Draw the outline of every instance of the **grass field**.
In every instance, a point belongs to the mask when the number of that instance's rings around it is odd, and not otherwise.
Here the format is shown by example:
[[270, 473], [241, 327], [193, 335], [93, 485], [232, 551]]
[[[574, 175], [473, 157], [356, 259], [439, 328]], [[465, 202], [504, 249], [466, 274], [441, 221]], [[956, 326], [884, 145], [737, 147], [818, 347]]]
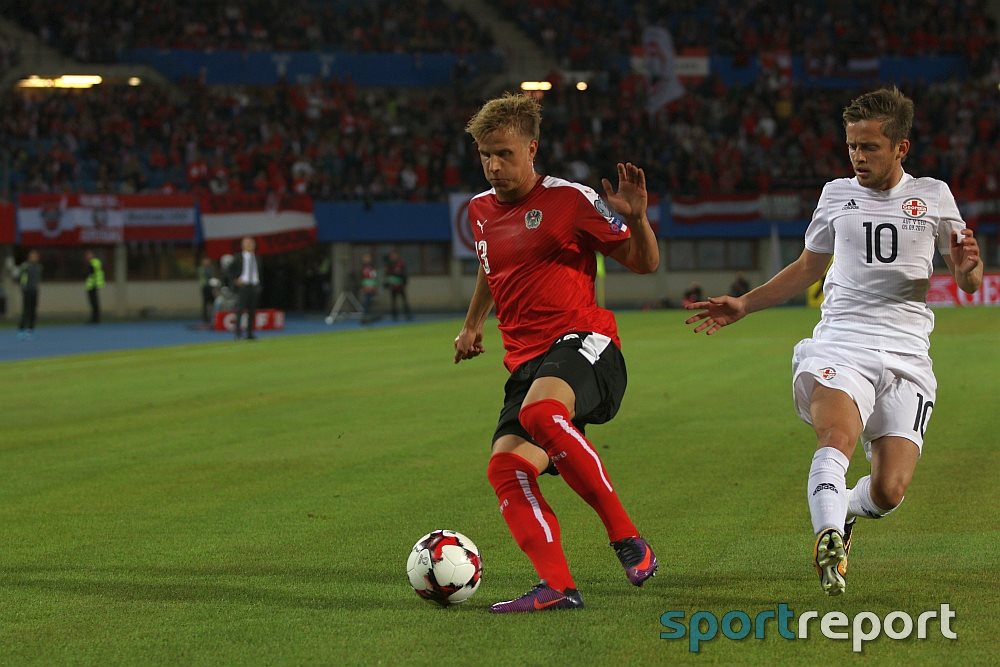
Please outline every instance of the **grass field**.
[[[922, 460], [905, 504], [890, 518], [858, 527], [847, 594], [837, 599], [823, 596], [810, 565], [812, 542], [805, 498], [805, 478], [813, 446], [811, 432], [793, 413], [789, 385], [790, 347], [811, 331], [816, 311], [781, 309], [761, 313], [710, 339], [689, 333], [678, 310], [619, 315], [631, 382], [622, 410], [611, 424], [589, 429], [635, 522], [659, 552], [661, 573], [642, 590], [628, 586], [596, 516], [558, 479], [543, 477], [542, 488], [562, 521], [564, 544], [587, 607], [580, 611], [497, 618], [485, 612], [491, 602], [520, 594], [535, 583], [529, 563], [509, 539], [484, 472], [505, 376], [496, 327], [489, 325], [486, 356], [454, 367], [450, 354], [459, 320], [394, 328], [80, 356], [3, 364], [0, 397], [4, 419], [0, 441], [0, 664], [370, 664], [597, 665], [678, 663], [845, 664], [874, 659], [880, 664], [995, 664], [1000, 647], [997, 486], [1000, 481], [998, 313], [989, 309], [940, 310], [932, 348], [940, 388]], [[795, 610], [918, 614], [950, 603], [958, 640], [944, 639], [933, 621], [928, 639], [875, 640], [856, 656], [849, 640], [826, 639], [814, 621], [809, 640], [783, 640], [771, 622], [764, 640], [714, 638], [693, 655], [686, 640], [660, 640], [663, 612], [773, 611], [780, 602]], [[441, 610], [419, 599], [407, 586], [404, 563], [414, 540], [438, 526], [463, 531], [480, 545], [485, 563], [483, 586], [463, 607]], [[848, 481], [868, 471], [859, 447]]]

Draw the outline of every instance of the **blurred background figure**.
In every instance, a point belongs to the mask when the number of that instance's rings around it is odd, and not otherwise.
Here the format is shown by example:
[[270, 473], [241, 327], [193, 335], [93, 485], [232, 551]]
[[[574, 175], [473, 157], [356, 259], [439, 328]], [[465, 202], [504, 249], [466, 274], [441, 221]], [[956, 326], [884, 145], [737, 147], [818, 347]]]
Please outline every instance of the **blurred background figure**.
[[42, 269], [38, 251], [33, 249], [28, 254], [26, 261], [19, 266], [15, 268], [14, 277], [20, 284], [22, 296], [22, 310], [17, 337], [21, 339], [27, 339], [32, 337], [35, 329]]
[[749, 291], [750, 287], [749, 282], [741, 272], [738, 272], [730, 286], [728, 294], [729, 296], [738, 297]]
[[377, 269], [373, 262], [371, 254], [365, 253], [362, 257], [362, 265], [360, 273], [360, 288], [363, 313], [361, 323], [366, 325], [380, 318], [374, 313], [374, 306], [379, 286], [378, 275]]
[[385, 285], [389, 292], [391, 308], [391, 314], [393, 321], [398, 319], [397, 300], [401, 301], [403, 313], [407, 320], [412, 320], [413, 318], [406, 292], [408, 278], [405, 263], [397, 251], [393, 250], [386, 256], [386, 272]]
[[201, 296], [202, 322], [206, 323], [210, 323], [217, 290], [219, 282], [215, 275], [214, 265], [209, 257], [203, 257], [198, 273]]
[[688, 304], [697, 302], [703, 300], [703, 291], [701, 285], [696, 282], [692, 282], [688, 288], [683, 294], [682, 305], [686, 307]]
[[100, 322], [101, 314], [99, 293], [105, 284], [105, 279], [102, 262], [91, 250], [87, 250], [85, 256], [88, 272], [85, 282], [85, 287], [91, 312], [91, 315], [88, 323], [93, 324], [97, 324]]
[[[260, 279], [259, 264], [256, 253], [256, 243], [253, 237], [246, 236], [242, 240], [242, 252], [235, 256], [230, 266], [230, 273], [233, 277], [236, 288], [237, 302], [235, 325], [235, 339], [239, 340], [244, 337], [248, 340], [255, 340], [254, 328], [257, 304], [261, 286]], [[246, 317], [246, 326], [242, 325], [244, 313]]]

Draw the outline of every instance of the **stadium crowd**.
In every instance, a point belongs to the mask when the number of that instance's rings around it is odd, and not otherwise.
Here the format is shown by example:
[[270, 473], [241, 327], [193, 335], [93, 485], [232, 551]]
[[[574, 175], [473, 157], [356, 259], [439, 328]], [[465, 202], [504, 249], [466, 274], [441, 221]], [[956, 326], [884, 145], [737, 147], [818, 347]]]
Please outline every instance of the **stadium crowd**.
[[[404, 92], [358, 88], [348, 83], [330, 81], [268, 88], [207, 88], [193, 81], [181, 86], [180, 100], [156, 86], [103, 86], [87, 91], [17, 93], [0, 102], [0, 141], [13, 151], [12, 183], [14, 191], [54, 191], [69, 189], [123, 193], [145, 191], [297, 191], [328, 199], [369, 199], [440, 200], [450, 191], [479, 189], [483, 185], [477, 157], [462, 127], [477, 99], [453, 90]], [[658, 115], [644, 113], [644, 80], [631, 74], [584, 93], [562, 86], [544, 98], [546, 135], [539, 154], [540, 169], [596, 186], [623, 154], [646, 166], [653, 188], [674, 194], [699, 195], [816, 187], [847, 170], [839, 112], [853, 91], [786, 88], [775, 94], [765, 85], [727, 88], [715, 79], [707, 79]], [[985, 84], [953, 82], [906, 88], [921, 102], [913, 129], [914, 146], [906, 166], [915, 174], [944, 178], [958, 191], [997, 192], [1000, 155], [1000, 129], [995, 91]]]
[[784, 50], [812, 59], [842, 61], [852, 58], [886, 55], [914, 56], [964, 55], [974, 76], [988, 71], [998, 50], [997, 25], [986, 9], [986, 0], [921, 0], [904, 4], [887, 0], [806, 1], [791, 3], [769, 2], [765, 0], [599, 0], [584, 3], [567, 0], [500, 0], [500, 7], [566, 69], [606, 69], [609, 54], [627, 53], [640, 43], [644, 25], [659, 24], [670, 29], [677, 49], [690, 47], [744, 59], [764, 51]]
[[413, 0], [407, 3], [298, 0], [162, 3], [155, 0], [97, 0], [83, 3], [70, 0], [53, 0], [42, 3], [0, 0], [0, 13], [40, 36], [46, 44], [73, 58], [87, 62], [117, 62], [128, 49], [141, 48], [264, 50], [332, 50], [354, 52], [442, 52], [465, 53], [488, 51], [493, 45], [491, 32], [482, 28], [467, 11], [452, 8], [442, 0]]
[[[343, 80], [263, 87], [210, 87], [196, 81], [181, 81], [172, 89], [103, 85], [87, 91], [17, 91], [0, 99], [0, 143], [10, 154], [12, 192], [75, 190], [124, 193], [148, 191], [296, 191], [324, 199], [437, 201], [451, 191], [482, 189], [483, 181], [474, 147], [462, 128], [481, 100], [465, 86], [431, 90], [365, 89]], [[779, 82], [765, 67], [754, 86], [727, 86], [714, 76], [688, 83], [686, 94], [658, 114], [646, 114], [647, 80], [629, 69], [605, 68], [586, 93], [560, 84], [543, 99], [545, 137], [539, 152], [539, 169], [597, 187], [623, 156], [645, 166], [652, 189], [672, 194], [701, 195], [815, 188], [848, 170], [839, 117], [843, 105], [861, 90], [818, 90]], [[514, 12], [510, 0], [500, 3], [562, 61], [578, 68], [590, 62], [576, 47], [625, 58], [641, 40], [640, 27], [649, 16], [668, 16], [679, 46], [709, 44], [714, 51], [741, 57], [759, 53], [764, 26], [778, 25], [767, 45], [808, 52], [909, 54], [917, 45], [931, 53], [959, 53], [978, 63], [988, 50], [989, 66], [1000, 72], [996, 26], [982, 11], [983, 0], [920, 2], [904, 15], [889, 2], [801, 3], [777, 13], [776, 3], [729, 1], [665, 3], [655, 2], [532, 0], [531, 11]], [[149, 0], [31, 3], [0, 0], [0, 7], [70, 54], [81, 55], [98, 42], [116, 52], [136, 46], [219, 48], [316, 48], [325, 45], [361, 50], [479, 49], [493, 44], [492, 37], [468, 15], [448, 8], [442, 0], [422, 0], [404, 5], [383, 2], [185, 3], [164, 9]], [[908, 170], [948, 180], [958, 193], [995, 195], [1000, 167], [1000, 124], [994, 85], [974, 76], [964, 81], [902, 86], [918, 103]], [[620, 16], [620, 29], [602, 32], [597, 9]], [[848, 15], [870, 19], [861, 38], [844, 28]], [[931, 8], [947, 28], [926, 35]], [[555, 16], [573, 29], [553, 31]], [[173, 13], [144, 21], [153, 11]]]

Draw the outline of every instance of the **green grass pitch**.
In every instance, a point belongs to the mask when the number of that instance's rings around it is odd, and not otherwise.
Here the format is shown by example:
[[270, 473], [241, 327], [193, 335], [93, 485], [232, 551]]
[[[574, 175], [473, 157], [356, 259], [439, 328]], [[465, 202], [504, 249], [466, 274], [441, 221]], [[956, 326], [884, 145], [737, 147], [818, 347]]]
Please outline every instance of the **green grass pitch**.
[[[789, 384], [791, 347], [811, 331], [817, 312], [791, 308], [762, 312], [710, 339], [689, 332], [682, 311], [628, 312], [618, 316], [631, 383], [618, 418], [589, 430], [632, 517], [660, 554], [661, 573], [641, 590], [629, 587], [596, 516], [559, 479], [544, 477], [541, 486], [561, 519], [565, 549], [587, 606], [586, 610], [496, 618], [485, 612], [491, 602], [520, 594], [536, 582], [530, 565], [508, 536], [484, 473], [505, 376], [495, 322], [488, 323], [487, 355], [455, 367], [450, 346], [460, 320], [401, 327], [50, 359], [2, 364], [0, 388], [0, 664], [536, 665], [569, 664], [847, 664], [871, 658], [882, 664], [983, 664], [994, 661], [1000, 646], [997, 408], [1000, 384], [996, 310], [940, 310], [932, 350], [940, 387], [925, 450], [907, 500], [891, 518], [859, 526], [845, 596], [825, 598], [810, 565], [812, 542], [805, 499], [805, 478], [814, 444], [810, 429], [793, 414]], [[783, 640], [771, 624], [764, 639], [729, 640], [720, 635], [690, 654], [687, 640], [660, 639], [664, 611], [772, 611], [780, 602], [804, 610], [917, 614], [949, 603], [958, 640], [944, 639], [933, 622], [929, 639], [875, 640], [856, 656], [849, 640], [827, 640], [814, 622], [809, 640]], [[439, 526], [464, 532], [480, 546], [485, 566], [482, 587], [466, 605], [443, 611], [419, 599], [408, 586], [403, 565], [415, 539]], [[851, 483], [869, 469], [859, 449], [848, 477]]]

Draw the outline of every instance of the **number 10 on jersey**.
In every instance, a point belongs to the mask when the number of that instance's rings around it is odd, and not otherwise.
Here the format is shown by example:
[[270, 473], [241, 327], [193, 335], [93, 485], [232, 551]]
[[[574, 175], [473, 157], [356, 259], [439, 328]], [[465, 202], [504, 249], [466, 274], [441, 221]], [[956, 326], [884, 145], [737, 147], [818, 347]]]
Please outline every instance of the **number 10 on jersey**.
[[[884, 223], [875, 226], [873, 232], [873, 222], [865, 221], [863, 225], [866, 237], [866, 262], [870, 264], [873, 262], [873, 257], [882, 263], [893, 263], [897, 256], [898, 232], [894, 224]], [[888, 249], [883, 248], [883, 234], [887, 229], [889, 233], [888, 240]]]

